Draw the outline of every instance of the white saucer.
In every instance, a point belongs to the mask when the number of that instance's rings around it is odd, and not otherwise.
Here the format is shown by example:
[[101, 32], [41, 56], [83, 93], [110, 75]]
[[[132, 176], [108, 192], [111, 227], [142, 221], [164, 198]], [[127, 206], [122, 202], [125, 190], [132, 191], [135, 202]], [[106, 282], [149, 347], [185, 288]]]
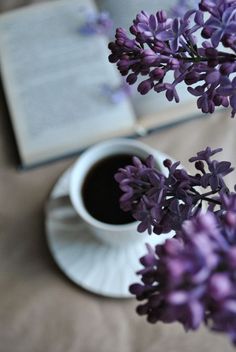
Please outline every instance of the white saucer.
[[[137, 236], [142, 236], [143, 240], [133, 245], [119, 247], [113, 247], [101, 242], [88, 232], [83, 223], [73, 209], [69, 201], [69, 182], [71, 169], [68, 169], [59, 179], [54, 187], [49, 199], [46, 209], [46, 234], [49, 248], [54, 259], [57, 264], [67, 277], [77, 284], [85, 289], [94, 293], [109, 297], [118, 298], [122, 298], [135, 297], [129, 293], [129, 285], [140, 280], [135, 273], [142, 267], [138, 259], [147, 252], [145, 245], [147, 242], [154, 245], [158, 243], [163, 243], [165, 239], [174, 236], [171, 233], [159, 236], [137, 233]], [[158, 158], [163, 160], [168, 156], [158, 153]]]

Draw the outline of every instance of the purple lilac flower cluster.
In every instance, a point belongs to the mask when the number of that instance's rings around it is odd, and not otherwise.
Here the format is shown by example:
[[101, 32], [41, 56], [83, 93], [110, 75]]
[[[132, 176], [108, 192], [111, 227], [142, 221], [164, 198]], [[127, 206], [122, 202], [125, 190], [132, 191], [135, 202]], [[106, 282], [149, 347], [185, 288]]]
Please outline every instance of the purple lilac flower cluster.
[[150, 155], [145, 162], [141, 162], [137, 157], [133, 157], [133, 164], [119, 169], [115, 176], [116, 181], [119, 182], [120, 187], [123, 192], [120, 202], [121, 208], [125, 211], [131, 211], [135, 219], [139, 221], [138, 231], [141, 232], [148, 230], [149, 234], [153, 232], [157, 234], [166, 233], [172, 230], [179, 231], [184, 220], [190, 219], [200, 212], [205, 201], [208, 205], [209, 210], [214, 211], [216, 205], [220, 205], [219, 194], [228, 194], [229, 192], [223, 177], [230, 173], [233, 169], [230, 162], [213, 160], [211, 157], [223, 149], [219, 148], [214, 150], [208, 147], [199, 153], [188, 160], [195, 163], [196, 174], [192, 175], [187, 172], [184, 168], [180, 167], [180, 162], [172, 162], [168, 159], [164, 161], [164, 165], [167, 169], [167, 177], [156, 167], [154, 158]]
[[140, 304], [137, 308], [138, 315], [146, 315], [150, 324], [159, 321], [166, 323], [179, 322], [184, 326], [185, 330], [195, 330], [204, 322], [211, 330], [228, 334], [232, 342], [236, 345], [236, 235], [236, 194], [224, 197], [224, 202], [228, 204], [227, 210], [219, 216], [210, 212], [198, 216], [185, 222], [178, 234], [180, 239], [173, 238], [166, 241], [164, 245], [152, 248], [148, 245], [148, 253], [140, 259], [144, 268], [138, 272], [142, 278], [142, 283], [131, 284], [130, 291], [140, 300], [145, 300], [145, 304]]
[[[145, 303], [138, 306], [136, 311], [141, 315], [147, 315], [148, 322], [155, 323], [159, 321], [169, 323], [178, 321], [184, 326], [185, 330], [196, 330], [202, 322], [215, 331], [227, 333], [236, 345], [236, 200], [236, 194], [229, 191], [223, 178], [233, 170], [230, 162], [213, 160], [212, 156], [221, 151], [220, 147], [214, 150], [208, 147], [188, 160], [195, 163], [196, 172], [193, 176], [180, 166], [179, 162], [172, 163], [169, 159], [163, 162], [168, 171], [166, 176], [158, 170], [153, 157], [149, 156], [145, 162], [141, 162], [137, 157], [133, 157], [133, 164], [119, 169], [115, 177], [124, 193], [120, 199], [122, 210], [131, 211], [136, 219], [140, 221], [138, 228], [139, 233], [147, 230], [151, 235], [152, 231], [158, 234], [172, 230], [176, 232], [175, 238], [169, 239], [162, 245], [158, 245], [154, 248], [147, 244], [148, 253], [139, 260], [144, 268], [137, 273], [141, 276], [142, 283], [131, 284], [130, 290], [138, 300], [145, 300]], [[205, 211], [201, 211], [204, 202], [206, 204]]]
[[[159, 11], [155, 14], [150, 15], [144, 11], [139, 13], [130, 28], [130, 32], [133, 36], [131, 40], [123, 28], [116, 29], [116, 40], [108, 45], [111, 52], [109, 59], [111, 63], [116, 63], [121, 74], [127, 77], [127, 82], [133, 85], [139, 77], [146, 76], [138, 85], [138, 91], [142, 94], [147, 94], [152, 88], [157, 92], [165, 92], [166, 98], [170, 101], [174, 100], [179, 103], [179, 97], [176, 87], [183, 81], [188, 87], [189, 93], [197, 97], [197, 106], [205, 113], [213, 113], [216, 106], [226, 107], [230, 105], [232, 109], [232, 118], [236, 112], [236, 0], [201, 0], [197, 9], [187, 11], [182, 18], [168, 18], [165, 11]], [[201, 33], [202, 43], [197, 43], [195, 33]], [[169, 73], [173, 74], [173, 79], [169, 81]]]

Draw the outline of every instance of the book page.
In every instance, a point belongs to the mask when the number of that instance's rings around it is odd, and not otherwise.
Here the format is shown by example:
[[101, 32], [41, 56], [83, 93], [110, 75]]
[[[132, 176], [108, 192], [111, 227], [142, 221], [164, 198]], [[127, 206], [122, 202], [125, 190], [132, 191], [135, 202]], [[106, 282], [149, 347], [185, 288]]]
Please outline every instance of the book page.
[[[133, 86], [133, 94], [131, 98], [135, 112], [138, 118], [143, 121], [146, 118], [152, 117], [148, 123], [149, 126], [151, 120], [154, 124], [153, 116], [155, 116], [156, 121], [156, 125], [160, 124], [162, 125], [166, 118], [166, 123], [173, 119], [174, 115], [174, 111], [176, 108], [176, 119], [182, 118], [180, 114], [184, 112], [183, 118], [189, 114], [192, 115], [198, 113], [194, 99], [188, 92], [185, 84], [178, 85], [177, 89], [181, 103], [177, 104], [174, 102], [169, 102], [166, 98], [164, 93], [157, 93], [153, 91], [144, 96], [141, 95], [136, 91], [138, 83], [137, 81]], [[146, 10], [149, 14], [158, 12], [157, 11], [162, 9], [168, 11], [176, 4], [176, 0], [129, 0], [131, 1], [123, 0], [96, 0], [98, 7], [102, 10], [108, 11], [114, 21], [114, 35], [115, 33], [115, 28], [122, 27], [128, 30], [136, 16], [141, 10]], [[173, 81], [172, 75], [168, 83]], [[165, 117], [160, 117], [160, 121], [158, 120], [158, 116], [167, 116]], [[169, 108], [173, 113], [168, 114]], [[110, 39], [113, 41], [114, 37]], [[146, 78], [143, 76], [142, 80]], [[146, 122], [144, 122], [145, 126]]]
[[89, 0], [60, 0], [54, 2], [26, 7], [0, 17], [0, 61], [4, 84], [18, 144], [23, 162], [28, 164], [37, 162], [71, 153], [100, 139], [119, 134], [132, 129], [135, 119], [133, 110], [127, 99], [117, 104], [112, 103], [102, 91], [102, 85], [105, 83], [114, 87], [120, 85], [120, 76], [116, 69], [107, 60], [108, 52], [106, 39], [101, 36], [84, 36], [80, 34], [79, 29], [85, 18], [87, 11], [95, 9], [95, 5]]

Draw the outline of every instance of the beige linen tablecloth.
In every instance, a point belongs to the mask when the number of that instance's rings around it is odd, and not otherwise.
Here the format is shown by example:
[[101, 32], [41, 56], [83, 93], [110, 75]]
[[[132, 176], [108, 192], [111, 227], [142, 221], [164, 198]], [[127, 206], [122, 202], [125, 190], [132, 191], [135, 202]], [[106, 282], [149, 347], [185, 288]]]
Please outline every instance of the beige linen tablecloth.
[[[138, 317], [135, 313], [136, 300], [117, 300], [103, 298], [84, 291], [69, 281], [60, 271], [52, 259], [46, 244], [44, 226], [43, 207], [52, 187], [61, 173], [71, 164], [73, 160], [62, 161], [30, 171], [24, 172], [17, 170], [18, 158], [3, 94], [1, 90], [0, 103], [0, 352], [144, 352], [211, 352], [234, 351], [227, 338], [208, 332], [204, 327], [194, 333], [185, 333], [180, 325], [147, 324], [144, 318]], [[230, 118], [229, 112], [216, 114], [207, 119], [196, 120], [145, 138], [144, 141], [177, 159], [181, 159], [185, 166], [189, 157], [208, 145], [212, 147], [224, 147], [222, 157], [236, 165], [236, 142], [235, 137], [236, 121]], [[0, 0], [0, 10], [4, 11], [14, 7], [33, 2], [24, 0]], [[230, 185], [233, 186], [235, 179], [235, 172], [228, 177]]]

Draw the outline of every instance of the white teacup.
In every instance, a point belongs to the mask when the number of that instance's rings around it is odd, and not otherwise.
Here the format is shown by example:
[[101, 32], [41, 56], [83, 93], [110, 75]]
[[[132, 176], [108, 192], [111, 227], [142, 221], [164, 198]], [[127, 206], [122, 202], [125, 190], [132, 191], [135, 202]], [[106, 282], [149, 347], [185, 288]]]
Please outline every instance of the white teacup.
[[70, 182], [70, 197], [73, 207], [93, 235], [110, 245], [118, 245], [131, 244], [135, 241], [142, 241], [146, 237], [137, 233], [137, 228], [138, 222], [136, 221], [127, 224], [117, 225], [110, 224], [99, 221], [90, 214], [85, 207], [82, 195], [82, 189], [85, 179], [92, 167], [100, 161], [110, 156], [122, 154], [134, 155], [144, 159], [148, 157], [148, 155], [152, 154], [156, 160], [157, 165], [162, 171], [163, 169], [161, 156], [159, 159], [157, 151], [141, 142], [125, 138], [121, 138], [119, 139], [114, 139], [99, 143], [91, 147], [87, 150], [79, 157], [72, 170]]

